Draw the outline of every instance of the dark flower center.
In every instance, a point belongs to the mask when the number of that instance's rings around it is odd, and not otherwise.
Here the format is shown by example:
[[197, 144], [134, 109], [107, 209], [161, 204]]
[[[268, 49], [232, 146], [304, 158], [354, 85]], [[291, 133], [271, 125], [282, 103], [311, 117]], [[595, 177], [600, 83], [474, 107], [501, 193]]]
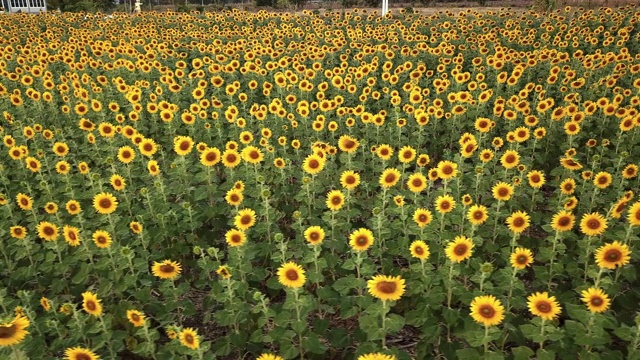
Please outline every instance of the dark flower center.
[[597, 296], [595, 297], [593, 297], [590, 302], [593, 306], [601, 306], [604, 302], [602, 298]]
[[536, 309], [540, 312], [545, 314], [550, 312], [551, 310], [551, 305], [546, 301], [540, 301], [535, 304]]
[[456, 245], [453, 251], [456, 255], [461, 256], [466, 254], [468, 249], [468, 248], [466, 244], [459, 244], [457, 245]]
[[43, 228], [43, 233], [48, 236], [52, 236], [55, 232], [53, 228], [48, 226], [47, 226]]
[[244, 225], [247, 225], [251, 223], [252, 217], [249, 215], [243, 215], [240, 220], [240, 223]]
[[493, 318], [495, 315], [495, 311], [492, 306], [488, 305], [483, 305], [479, 310], [479, 314], [483, 317], [489, 319]]
[[609, 250], [605, 253], [604, 258], [608, 261], [612, 262], [616, 262], [620, 261], [622, 257], [622, 253], [619, 250], [615, 249], [610, 249], [612, 250]]
[[100, 200], [99, 205], [102, 209], [103, 208], [107, 209], [111, 207], [111, 200], [105, 198], [105, 199]]
[[174, 272], [175, 269], [174, 266], [173, 266], [169, 264], [164, 264], [159, 267], [160, 271], [164, 273], [170, 273]]
[[589, 229], [596, 230], [600, 228], [601, 224], [599, 220], [597, 219], [590, 219], [586, 224]]
[[291, 281], [295, 281], [298, 280], [299, 277], [298, 272], [294, 269], [290, 269], [286, 271], [285, 275], [287, 279]]
[[525, 222], [525, 220], [523, 218], [519, 217], [515, 219], [514, 218], [513, 225], [516, 227], [520, 227], [524, 226]]
[[387, 294], [392, 294], [396, 291], [397, 287], [396, 283], [394, 282], [382, 281], [376, 284], [376, 289], [381, 292]]

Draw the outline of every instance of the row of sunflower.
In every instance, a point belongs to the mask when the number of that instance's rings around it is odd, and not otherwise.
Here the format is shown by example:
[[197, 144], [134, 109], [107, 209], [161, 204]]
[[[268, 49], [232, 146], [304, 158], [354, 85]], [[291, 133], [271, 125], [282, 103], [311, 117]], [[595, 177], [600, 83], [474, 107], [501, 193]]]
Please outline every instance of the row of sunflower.
[[202, 14], [148, 13], [129, 15], [55, 14], [4, 16], [0, 25], [8, 35], [0, 40], [0, 112], [4, 150], [0, 152], [0, 272], [0, 356], [46, 359], [195, 358], [319, 359], [500, 358], [552, 358], [572, 353], [582, 357], [635, 358], [640, 346], [636, 261], [640, 208], [638, 196], [640, 49], [634, 27], [640, 17], [633, 7], [591, 10], [568, 8], [545, 15], [521, 11], [438, 13], [430, 16], [400, 12], [383, 17], [365, 10], [303, 14], [228, 11]]

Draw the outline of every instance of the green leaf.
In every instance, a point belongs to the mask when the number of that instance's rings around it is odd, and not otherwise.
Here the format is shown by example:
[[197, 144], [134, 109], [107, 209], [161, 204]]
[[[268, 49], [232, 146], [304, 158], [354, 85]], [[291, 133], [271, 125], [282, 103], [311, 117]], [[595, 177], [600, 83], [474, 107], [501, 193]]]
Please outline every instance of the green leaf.
[[402, 316], [395, 314], [389, 314], [386, 319], [385, 323], [388, 333], [395, 333], [399, 331], [403, 328], [405, 324], [405, 320]]
[[470, 348], [466, 348], [464, 349], [460, 349], [456, 350], [456, 354], [459, 360], [474, 360], [479, 359], [480, 355], [477, 350]]
[[303, 337], [302, 345], [305, 350], [315, 354], [324, 354], [328, 348], [323, 344], [321, 343], [318, 337], [315, 333], [311, 332], [304, 338]]
[[527, 360], [529, 359], [535, 354], [533, 350], [528, 347], [524, 346], [519, 346], [521, 347], [512, 348], [511, 351], [514, 356], [514, 360]]

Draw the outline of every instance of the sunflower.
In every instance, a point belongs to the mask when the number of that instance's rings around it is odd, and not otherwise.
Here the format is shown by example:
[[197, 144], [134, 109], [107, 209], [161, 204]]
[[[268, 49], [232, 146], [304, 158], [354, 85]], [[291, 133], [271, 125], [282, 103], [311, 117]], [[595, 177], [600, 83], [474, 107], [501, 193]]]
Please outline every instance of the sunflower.
[[25, 227], [21, 226], [13, 226], [11, 227], [10, 228], [10, 233], [13, 238], [18, 239], [23, 239], [25, 238], [27, 234], [27, 230]]
[[360, 183], [360, 175], [354, 171], [348, 170], [349, 171], [344, 171], [341, 175], [340, 179], [341, 185], [344, 188], [348, 190], [352, 190], [357, 187]]
[[359, 356], [357, 360], [397, 360], [396, 356], [391, 355], [387, 355], [382, 353], [368, 353], [370, 354], [366, 354]]
[[343, 193], [341, 191], [337, 190], [331, 190], [327, 195], [326, 204], [329, 209], [333, 211], [337, 211], [341, 209], [343, 206], [345, 201], [345, 197]]
[[610, 304], [610, 300], [607, 294], [600, 289], [594, 288], [593, 287], [588, 289], [581, 292], [582, 297], [581, 299], [592, 313], [600, 313], [605, 311], [609, 308]]
[[232, 188], [227, 193], [225, 197], [225, 201], [230, 205], [233, 206], [237, 206], [241, 204], [243, 200], [243, 195], [242, 191]]
[[401, 176], [400, 171], [394, 168], [390, 168], [385, 170], [384, 170], [382, 174], [380, 175], [379, 182], [380, 186], [384, 188], [390, 188], [394, 186], [400, 179]]
[[487, 295], [485, 296], [478, 296], [474, 298], [470, 305], [471, 317], [477, 322], [487, 327], [492, 326], [499, 325], [504, 318], [504, 308], [500, 302], [493, 295]]
[[456, 203], [452, 196], [451, 196], [447, 194], [446, 195], [442, 195], [437, 197], [435, 201], [435, 207], [438, 212], [442, 214], [448, 213], [452, 211], [455, 207]]
[[526, 230], [530, 225], [530, 216], [526, 212], [520, 211], [516, 211], [509, 216], [506, 220], [508, 227], [513, 233], [520, 234]]
[[154, 155], [157, 151], [157, 146], [154, 140], [146, 138], [145, 138], [138, 144], [138, 148], [140, 152], [143, 156], [150, 157]]
[[527, 174], [527, 178], [530, 186], [533, 188], [537, 189], [541, 187], [545, 184], [545, 176], [543, 172], [536, 170], [532, 170], [534, 171], [531, 171]]
[[63, 233], [64, 239], [68, 244], [70, 246], [74, 247], [80, 245], [81, 241], [80, 236], [80, 231], [77, 227], [66, 225], [64, 226], [63, 227]]
[[596, 250], [595, 255], [596, 264], [601, 268], [605, 268], [613, 270], [618, 266], [621, 267], [629, 263], [631, 251], [628, 246], [617, 241], [604, 245]]
[[338, 142], [338, 146], [341, 151], [349, 153], [353, 153], [358, 150], [359, 144], [358, 140], [348, 135], [343, 135], [339, 138]]
[[117, 174], [115, 174], [110, 177], [110, 183], [115, 191], [120, 191], [122, 190], [127, 186], [123, 177]]
[[176, 138], [175, 136], [173, 143], [174, 147], [174, 151], [180, 156], [184, 156], [189, 154], [192, 150], [194, 145], [194, 142], [191, 137], [185, 136], [177, 136]]
[[556, 318], [561, 312], [561, 308], [559, 304], [554, 296], [549, 297], [548, 292], [536, 292], [527, 298], [528, 302], [527, 304], [530, 312], [534, 315], [540, 317], [545, 320], [552, 320]]
[[241, 151], [240, 155], [243, 160], [248, 163], [253, 164], [257, 164], [264, 160], [264, 155], [261, 150], [256, 147], [252, 146], [247, 146]]
[[406, 164], [413, 161], [415, 159], [416, 155], [416, 150], [409, 146], [404, 146], [399, 150], [398, 154], [398, 158], [401, 163]]
[[83, 302], [83, 309], [89, 314], [97, 317], [102, 314], [102, 309], [101, 300], [99, 300], [96, 294], [91, 292], [82, 292]]
[[230, 229], [230, 230], [226, 232], [225, 237], [227, 244], [232, 247], [236, 247], [244, 245], [246, 241], [246, 236], [244, 232], [244, 231], [239, 230], [235, 229]]
[[510, 199], [514, 192], [514, 187], [510, 184], [504, 182], [500, 182], [493, 186], [492, 191], [493, 197], [497, 200], [503, 201], [507, 201]]
[[178, 337], [182, 345], [191, 349], [195, 350], [199, 348], [199, 337], [196, 331], [192, 328], [186, 328], [179, 332]]
[[151, 271], [153, 275], [162, 279], [169, 279], [174, 280], [181, 272], [182, 268], [180, 264], [176, 262], [169, 260], [165, 260], [159, 263], [154, 261]]
[[16, 201], [18, 205], [22, 210], [29, 211], [31, 210], [33, 205], [33, 201], [31, 197], [27, 195], [22, 193], [18, 193], [16, 197]]
[[156, 160], [150, 160], [147, 164], [147, 169], [150, 175], [152, 176], [156, 176], [160, 174], [160, 169], [158, 164]]
[[393, 198], [394, 203], [399, 207], [401, 207], [405, 205], [405, 201], [404, 196], [400, 195], [397, 195], [393, 197]]
[[500, 161], [502, 165], [505, 169], [511, 169], [519, 165], [520, 156], [517, 151], [511, 150], [506, 150], [505, 152], [500, 159]]
[[305, 272], [302, 267], [293, 262], [288, 262], [280, 267], [277, 272], [278, 278], [279, 283], [284, 286], [295, 289], [300, 288], [303, 286], [306, 280]]
[[607, 221], [603, 216], [596, 212], [589, 214], [583, 214], [580, 223], [580, 229], [582, 233], [588, 236], [598, 236], [602, 234], [608, 228]]
[[410, 175], [408, 179], [406, 184], [410, 191], [417, 194], [424, 190], [427, 186], [427, 180], [425, 176], [420, 173], [415, 173], [411, 175]]
[[630, 226], [640, 226], [640, 202], [635, 202], [628, 210], [627, 219], [629, 223]]
[[578, 204], [578, 199], [574, 196], [570, 197], [565, 200], [563, 205], [564, 209], [569, 211], [574, 209]]
[[256, 214], [254, 210], [246, 208], [246, 209], [239, 210], [234, 219], [234, 226], [241, 230], [245, 231], [255, 225], [256, 221]]
[[316, 154], [315, 153], [306, 157], [303, 163], [303, 170], [308, 173], [312, 175], [318, 174], [323, 169], [325, 164], [325, 160]]
[[304, 232], [304, 236], [306, 241], [310, 244], [314, 245], [318, 245], [322, 243], [325, 236], [325, 233], [323, 229], [319, 226], [309, 226]]
[[103, 249], [108, 248], [110, 247], [112, 243], [112, 239], [110, 235], [107, 231], [101, 230], [97, 230], [92, 234], [92, 238], [96, 246]]
[[65, 143], [60, 142], [56, 142], [55, 144], [54, 142], [53, 148], [52, 148], [55, 154], [56, 155], [61, 157], [67, 155], [69, 152], [69, 148], [67, 144]]
[[570, 178], [563, 180], [560, 185], [560, 189], [562, 194], [565, 195], [571, 195], [575, 191], [576, 183], [574, 179]]
[[133, 233], [138, 234], [140, 234], [141, 233], [143, 229], [143, 225], [140, 223], [136, 221], [132, 221], [131, 223], [130, 221], [129, 227]]
[[419, 208], [415, 210], [413, 217], [414, 220], [418, 226], [418, 227], [423, 228], [431, 222], [433, 218], [431, 211], [428, 210], [424, 208]]
[[212, 147], [204, 150], [201, 154], [200, 159], [200, 163], [205, 166], [210, 167], [215, 165], [220, 162], [221, 158], [221, 155], [220, 150], [214, 147]]
[[118, 150], [118, 154], [117, 156], [118, 160], [124, 164], [128, 164], [132, 162], [135, 158], [135, 154], [134, 149], [128, 146], [123, 146]]
[[50, 311], [52, 306], [50, 301], [49, 299], [45, 297], [41, 297], [40, 302], [41, 305], [46, 312]]
[[220, 265], [216, 271], [216, 272], [221, 278], [226, 279], [230, 279], [231, 275], [231, 273], [229, 267], [225, 265]]
[[445, 249], [445, 253], [451, 262], [458, 263], [467, 259], [471, 257], [474, 245], [472, 241], [468, 238], [464, 236], [457, 236], [454, 240], [448, 243]]
[[409, 249], [412, 257], [422, 260], [426, 260], [430, 255], [430, 252], [429, 247], [424, 241], [420, 240], [413, 241], [410, 245]]
[[145, 315], [141, 312], [137, 310], [127, 310], [126, 316], [129, 322], [135, 326], [133, 327], [140, 327], [144, 325], [145, 321]]
[[56, 241], [59, 235], [59, 231], [58, 226], [49, 222], [43, 221], [38, 224], [36, 228], [38, 233], [38, 236], [42, 239], [46, 241]]
[[476, 205], [471, 206], [467, 212], [467, 219], [474, 225], [482, 225], [488, 218], [488, 212], [487, 208], [483, 205]]
[[383, 160], [389, 160], [393, 155], [394, 151], [392, 147], [390, 145], [386, 144], [382, 144], [377, 147], [375, 152], [378, 157]]
[[582, 168], [582, 165], [576, 161], [572, 158], [568, 157], [562, 157], [560, 161], [561, 165], [565, 168], [569, 170], [578, 170]]
[[533, 263], [533, 255], [530, 250], [525, 248], [520, 247], [515, 249], [515, 251], [511, 254], [510, 259], [511, 266], [518, 270], [522, 270]]
[[384, 301], [394, 301], [399, 300], [405, 291], [405, 280], [398, 276], [395, 277], [382, 275], [377, 275], [367, 282], [367, 284], [369, 293], [374, 297]]
[[552, 229], [557, 230], [555, 231], [561, 232], [570, 231], [573, 227], [575, 223], [575, 216], [569, 211], [561, 211], [557, 213], [552, 217], [551, 225]]
[[41, 166], [41, 162], [35, 158], [33, 157], [28, 157], [25, 159], [26, 167], [33, 172], [37, 172], [40, 170]]
[[639, 169], [638, 165], [633, 164], [629, 164], [623, 169], [622, 174], [622, 176], [626, 179], [631, 179], [635, 178], [638, 174]]
[[101, 214], [110, 214], [114, 212], [117, 208], [118, 202], [114, 195], [107, 193], [103, 192], [94, 196], [93, 201], [93, 206], [96, 211]]
[[267, 353], [264, 353], [260, 355], [256, 360], [284, 360], [282, 357], [275, 355]]
[[457, 171], [458, 166], [456, 163], [449, 161], [440, 161], [437, 166], [437, 173], [439, 178], [443, 180], [448, 180], [456, 176], [458, 172], [458, 169]]
[[66, 203], [65, 207], [67, 211], [70, 215], [76, 215], [81, 212], [81, 207], [79, 202], [75, 200], [70, 200]]
[[372, 246], [375, 240], [373, 234], [370, 230], [363, 228], [354, 231], [350, 234], [349, 239], [349, 243], [352, 249], [358, 252], [365, 251]]
[[8, 323], [0, 324], [0, 347], [8, 346], [12, 346], [21, 343], [29, 332], [25, 329], [30, 326], [30, 321], [25, 316], [16, 315], [14, 319]]

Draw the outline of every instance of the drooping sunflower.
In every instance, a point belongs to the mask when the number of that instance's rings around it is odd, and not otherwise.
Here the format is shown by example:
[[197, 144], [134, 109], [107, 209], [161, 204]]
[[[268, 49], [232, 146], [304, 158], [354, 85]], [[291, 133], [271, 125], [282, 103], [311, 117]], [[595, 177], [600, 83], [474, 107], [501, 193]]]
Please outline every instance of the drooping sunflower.
[[256, 214], [254, 210], [248, 208], [246, 209], [239, 210], [234, 219], [234, 226], [241, 230], [245, 231], [255, 225], [256, 221]]
[[580, 229], [582, 233], [588, 236], [598, 236], [602, 234], [608, 228], [607, 221], [604, 217], [597, 212], [588, 214], [583, 214], [580, 223]]
[[565, 168], [569, 170], [578, 170], [582, 168], [582, 165], [570, 157], [564, 157], [560, 159], [560, 161], [561, 165]]
[[256, 360], [285, 360], [281, 357], [273, 354], [268, 353], [264, 353], [260, 355]]
[[488, 212], [487, 208], [483, 205], [479, 205], [475, 204], [470, 207], [467, 212], [467, 219], [474, 225], [482, 225], [488, 218]]
[[151, 270], [153, 275], [162, 279], [175, 279], [181, 272], [182, 268], [180, 264], [176, 262], [169, 260], [165, 260], [161, 262], [154, 262]]
[[609, 186], [612, 182], [612, 175], [607, 172], [598, 172], [594, 177], [593, 184], [600, 189], [604, 189]]
[[343, 206], [345, 201], [345, 197], [343, 193], [341, 191], [337, 190], [331, 190], [327, 195], [326, 204], [329, 209], [333, 211], [337, 211], [341, 209]]
[[226, 279], [230, 279], [231, 275], [231, 273], [229, 267], [225, 265], [220, 265], [216, 271], [216, 275], [217, 273], [221, 278]]
[[65, 360], [99, 360], [99, 356], [89, 349], [80, 347], [75, 347], [71, 348], [67, 348], [65, 351]]
[[508, 225], [509, 230], [516, 234], [520, 234], [526, 230], [530, 225], [530, 216], [526, 212], [522, 211], [516, 211], [509, 216], [506, 220], [506, 224]]
[[427, 186], [427, 180], [425, 176], [420, 173], [415, 173], [411, 175], [410, 175], [407, 181], [407, 186], [410, 191], [417, 194], [424, 190]]
[[209, 147], [201, 153], [200, 159], [200, 163], [205, 166], [210, 167], [215, 165], [219, 163], [221, 159], [221, 155], [220, 150], [214, 147]]
[[180, 156], [184, 156], [189, 154], [192, 150], [194, 145], [194, 142], [192, 138], [187, 136], [177, 136], [176, 138], [175, 136], [173, 143], [174, 147], [174, 151]]
[[467, 259], [471, 257], [474, 245], [471, 239], [470, 239], [465, 236], [457, 236], [454, 240], [448, 243], [445, 249], [445, 253], [450, 261], [453, 262], [458, 263]]
[[490, 294], [485, 296], [478, 296], [474, 298], [470, 305], [471, 317], [477, 322], [487, 327], [498, 325], [504, 320], [504, 310], [505, 310], [500, 301]]
[[41, 305], [46, 312], [50, 311], [52, 306], [51, 303], [51, 302], [48, 298], [44, 297], [41, 297], [40, 302]]
[[527, 304], [530, 312], [534, 315], [539, 317], [545, 320], [552, 320], [556, 318], [561, 312], [561, 308], [559, 304], [556, 300], [555, 296], [549, 297], [548, 292], [537, 292], [532, 294], [527, 298], [528, 302]]
[[372, 232], [368, 229], [364, 228], [359, 229], [354, 231], [350, 234], [349, 239], [349, 243], [351, 247], [354, 251], [359, 251], [357, 252], [365, 251], [372, 246], [375, 240]]
[[20, 315], [16, 315], [14, 319], [8, 323], [0, 324], [0, 347], [8, 346], [12, 346], [21, 343], [24, 339], [29, 333], [26, 328], [30, 326], [30, 321], [25, 317]]
[[352, 190], [357, 187], [360, 183], [360, 175], [353, 171], [349, 170], [342, 173], [340, 178], [341, 186], [348, 190]]
[[628, 222], [630, 226], [640, 226], [640, 202], [636, 202], [628, 209], [627, 218]]
[[427, 260], [430, 255], [430, 251], [429, 247], [424, 241], [420, 240], [413, 241], [410, 245], [409, 249], [412, 257], [422, 260]]
[[27, 234], [27, 230], [25, 227], [21, 226], [13, 226], [11, 227], [10, 228], [10, 233], [13, 238], [18, 239], [23, 239], [25, 238]]
[[420, 208], [416, 209], [413, 215], [414, 220], [418, 226], [418, 227], [423, 228], [431, 222], [433, 218], [431, 211], [428, 210], [424, 208]]
[[284, 264], [279, 268], [277, 273], [280, 284], [287, 287], [295, 289], [300, 288], [305, 285], [304, 284], [306, 280], [305, 272], [302, 267], [293, 262], [289, 262]]
[[325, 233], [323, 229], [319, 226], [309, 226], [304, 232], [304, 236], [306, 241], [310, 244], [314, 245], [318, 245], [322, 243], [325, 236]]
[[533, 263], [534, 258], [533, 257], [533, 253], [528, 249], [519, 247], [511, 254], [510, 259], [511, 266], [518, 270], [522, 270]]
[[246, 235], [243, 231], [236, 229], [231, 229], [226, 232], [225, 237], [227, 244], [232, 247], [238, 247], [244, 245], [246, 242]]
[[448, 213], [452, 211], [455, 207], [456, 203], [452, 196], [445, 194], [446, 195], [441, 195], [437, 197], [435, 201], [435, 205], [436, 211], [437, 211], [442, 214]]
[[145, 314], [137, 310], [127, 310], [127, 311], [126, 315], [129, 322], [135, 326], [133, 327], [140, 327], [144, 325], [145, 321]]
[[105, 249], [110, 247], [112, 243], [112, 239], [110, 234], [106, 231], [102, 230], [97, 230], [92, 234], [92, 238], [95, 244], [98, 248]]
[[31, 197], [27, 195], [22, 193], [18, 193], [16, 197], [16, 201], [18, 205], [22, 210], [29, 211], [31, 210], [33, 205], [33, 201]]
[[143, 225], [140, 223], [136, 221], [132, 221], [131, 223], [130, 221], [129, 227], [133, 233], [138, 234], [140, 234], [141, 233], [143, 229]]
[[405, 291], [405, 280], [398, 276], [395, 277], [382, 275], [377, 275], [367, 282], [368, 292], [374, 297], [384, 301], [394, 301], [399, 300]]
[[233, 206], [237, 206], [241, 204], [243, 200], [243, 195], [242, 191], [232, 188], [227, 193], [225, 197], [225, 201], [230, 205]]
[[379, 182], [380, 186], [384, 188], [390, 188], [394, 186], [400, 179], [401, 176], [400, 171], [394, 168], [390, 168], [385, 170], [384, 170], [382, 174], [380, 175]]
[[77, 227], [66, 225], [64, 226], [63, 227], [63, 233], [64, 239], [67, 243], [70, 246], [74, 247], [80, 245], [81, 241], [80, 235], [80, 231]]
[[551, 225], [552, 229], [557, 230], [555, 231], [561, 232], [570, 231], [573, 227], [575, 223], [575, 216], [569, 211], [564, 210], [555, 214], [552, 218]]
[[607, 294], [602, 290], [594, 287], [588, 289], [581, 292], [581, 299], [587, 307], [592, 313], [600, 313], [605, 311], [609, 308], [610, 304], [610, 300]]
[[439, 178], [443, 180], [448, 180], [453, 178], [457, 175], [458, 171], [458, 169], [457, 171], [458, 166], [456, 163], [449, 161], [444, 160], [446, 161], [440, 161], [437, 166], [437, 173]]
[[304, 159], [303, 166], [303, 170], [307, 173], [313, 175], [317, 174], [323, 170], [325, 164], [325, 160], [316, 154], [311, 154]]
[[621, 267], [629, 263], [631, 251], [628, 246], [617, 241], [612, 243], [606, 244], [597, 249], [594, 255], [596, 263], [600, 268], [604, 268], [614, 270], [617, 266]]
[[82, 292], [83, 302], [83, 309], [89, 314], [97, 317], [102, 314], [102, 309], [101, 300], [98, 299], [97, 294], [88, 291], [83, 293]]
[[387, 355], [382, 353], [368, 353], [370, 354], [366, 354], [359, 356], [357, 360], [397, 360], [396, 356], [391, 355]]
[[492, 192], [493, 196], [496, 200], [504, 201], [508, 201], [510, 199], [514, 192], [514, 188], [512, 185], [505, 182], [499, 182], [492, 188]]
[[117, 208], [118, 202], [115, 196], [109, 193], [102, 192], [94, 196], [93, 201], [93, 206], [96, 211], [101, 214], [110, 214], [114, 212]]
[[59, 235], [59, 230], [57, 225], [51, 223], [46, 221], [41, 221], [37, 226], [37, 231], [40, 238], [46, 241], [56, 241]]
[[178, 336], [181, 344], [186, 347], [191, 348], [189, 349], [195, 350], [199, 348], [199, 337], [196, 331], [192, 328], [186, 328], [179, 332]]

